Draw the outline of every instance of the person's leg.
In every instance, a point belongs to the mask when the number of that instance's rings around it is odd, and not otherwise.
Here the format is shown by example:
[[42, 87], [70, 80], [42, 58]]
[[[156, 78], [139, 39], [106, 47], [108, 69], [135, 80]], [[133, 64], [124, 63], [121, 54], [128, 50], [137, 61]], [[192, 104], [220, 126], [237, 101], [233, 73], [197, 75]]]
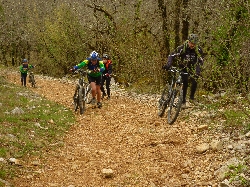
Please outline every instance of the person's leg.
[[23, 73], [21, 73], [21, 84], [23, 87], [23, 82], [24, 78], [23, 77]]
[[195, 98], [194, 97], [197, 87], [197, 80], [195, 78], [191, 77], [190, 79], [191, 81], [191, 85], [192, 83], [191, 87], [190, 96], [190, 100], [194, 100]]
[[110, 85], [111, 79], [109, 76], [106, 80], [106, 87], [108, 98], [110, 98]]
[[97, 104], [98, 108], [101, 108], [102, 107], [102, 103], [100, 102], [101, 100], [101, 87], [100, 89], [102, 81], [102, 76], [98, 77], [96, 77], [96, 86], [97, 100]]
[[95, 82], [91, 82], [90, 84], [91, 88], [92, 98], [95, 98], [96, 96], [96, 83]]
[[105, 81], [107, 85], [106, 79], [107, 78], [103, 76], [102, 79], [102, 83], [100, 88], [102, 93], [102, 97], [103, 99], [106, 95], [106, 93], [104, 87]]
[[102, 93], [103, 93], [103, 98], [106, 94], [104, 88], [105, 81], [105, 77], [102, 77], [102, 80], [100, 88]]
[[26, 85], [27, 73], [24, 73], [23, 76], [23, 83], [26, 88]]
[[101, 92], [100, 85], [96, 85], [97, 101], [98, 102], [102, 101], [101, 100]]
[[183, 76], [182, 74], [183, 86], [183, 103], [186, 103], [186, 98], [188, 86], [188, 75], [184, 74]]

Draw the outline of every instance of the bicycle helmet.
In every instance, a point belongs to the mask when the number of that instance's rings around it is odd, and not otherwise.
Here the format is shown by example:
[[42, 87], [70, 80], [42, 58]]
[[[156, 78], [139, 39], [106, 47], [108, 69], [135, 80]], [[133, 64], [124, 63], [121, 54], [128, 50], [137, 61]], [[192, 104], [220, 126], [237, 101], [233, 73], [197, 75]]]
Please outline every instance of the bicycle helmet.
[[98, 58], [98, 53], [96, 51], [92, 51], [94, 52], [91, 52], [90, 56], [91, 60], [97, 60]]
[[25, 63], [29, 61], [27, 59], [23, 59], [22, 62]]
[[106, 54], [104, 53], [102, 57], [102, 58], [109, 59], [109, 58], [108, 54]]
[[189, 34], [188, 39], [191, 43], [196, 44], [198, 43], [198, 35], [196, 34]]

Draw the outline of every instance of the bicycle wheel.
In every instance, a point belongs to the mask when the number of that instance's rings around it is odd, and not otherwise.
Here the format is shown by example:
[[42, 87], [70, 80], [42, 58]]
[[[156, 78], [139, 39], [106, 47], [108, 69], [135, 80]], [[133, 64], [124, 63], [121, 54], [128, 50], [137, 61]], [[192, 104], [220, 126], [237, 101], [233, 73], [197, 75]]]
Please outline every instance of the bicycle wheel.
[[76, 89], [73, 97], [74, 107], [74, 111], [76, 112], [79, 106], [79, 92], [77, 87]]
[[168, 116], [168, 122], [169, 124], [173, 124], [176, 120], [180, 111], [182, 103], [183, 97], [183, 91], [181, 86], [177, 86], [173, 91], [172, 97], [171, 97], [169, 105]]
[[85, 100], [86, 98], [86, 103], [89, 104], [90, 104], [92, 99], [91, 88], [91, 87], [89, 83], [86, 89], [86, 94], [85, 98], [86, 96]]
[[167, 85], [164, 89], [162, 93], [161, 97], [158, 102], [159, 102], [158, 105], [158, 114], [161, 118], [162, 117], [168, 105], [169, 95], [170, 85]]
[[78, 99], [79, 103], [78, 103], [80, 110], [80, 114], [83, 114], [85, 110], [85, 98], [84, 100], [85, 91], [83, 87], [81, 85], [78, 91], [79, 93], [78, 92], [79, 97], [79, 101]]
[[30, 81], [31, 85], [31, 86], [35, 88], [35, 82], [34, 75], [33, 74], [29, 76]]

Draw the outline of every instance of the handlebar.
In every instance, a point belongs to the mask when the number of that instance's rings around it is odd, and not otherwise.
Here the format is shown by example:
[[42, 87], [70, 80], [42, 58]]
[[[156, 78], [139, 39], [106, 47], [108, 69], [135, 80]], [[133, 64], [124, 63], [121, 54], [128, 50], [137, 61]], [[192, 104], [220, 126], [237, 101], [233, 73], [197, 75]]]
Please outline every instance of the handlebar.
[[172, 73], [178, 73], [186, 75], [190, 73], [184, 72], [180, 70], [176, 67], [171, 67], [168, 71]]

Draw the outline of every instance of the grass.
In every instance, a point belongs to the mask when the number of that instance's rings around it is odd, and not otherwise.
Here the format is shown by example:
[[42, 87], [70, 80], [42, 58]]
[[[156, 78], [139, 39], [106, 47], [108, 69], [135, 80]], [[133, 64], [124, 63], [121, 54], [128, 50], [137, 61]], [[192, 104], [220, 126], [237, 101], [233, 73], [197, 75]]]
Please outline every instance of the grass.
[[[11, 178], [17, 174], [16, 166], [7, 163], [9, 158], [15, 158], [20, 160], [24, 160], [31, 155], [41, 155], [42, 150], [55, 149], [57, 145], [62, 145], [63, 137], [69, 128], [75, 121], [75, 117], [71, 109], [68, 109], [61, 105], [50, 101], [30, 91], [26, 88], [7, 83], [7, 82], [4, 78], [0, 76], [0, 92], [1, 94], [0, 101], [0, 157], [6, 161], [0, 161], [0, 179], [6, 179]], [[18, 114], [12, 113], [17, 109], [23, 112], [22, 114]]]
[[230, 181], [231, 184], [234, 181], [239, 181], [243, 187], [245, 186], [249, 186], [250, 182], [242, 176], [241, 177], [241, 173], [243, 173], [249, 169], [248, 166], [241, 164], [237, 164], [239, 165], [232, 165], [228, 166], [230, 170], [230, 171], [226, 173], [226, 177], [228, 177]]

